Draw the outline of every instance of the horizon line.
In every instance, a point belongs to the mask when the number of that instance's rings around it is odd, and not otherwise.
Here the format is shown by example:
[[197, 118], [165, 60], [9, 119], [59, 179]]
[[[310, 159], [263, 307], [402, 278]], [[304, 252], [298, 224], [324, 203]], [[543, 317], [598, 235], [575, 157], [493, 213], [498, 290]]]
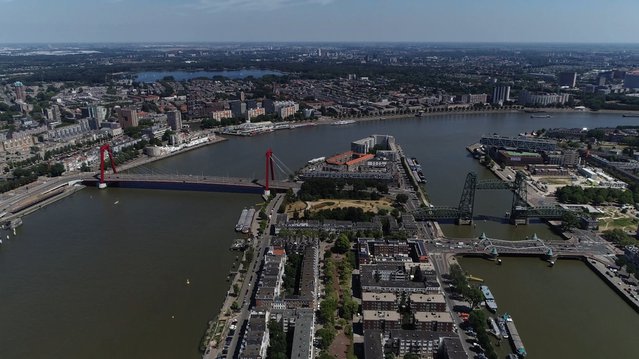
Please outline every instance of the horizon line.
[[536, 45], [639, 45], [639, 41], [635, 42], [597, 42], [575, 41], [570, 42], [566, 41], [479, 41], [439, 40], [426, 41], [406, 40], [386, 40], [382, 41], [370, 40], [250, 40], [217, 40], [213, 41], [203, 40], [187, 40], [165, 41], [154, 40], [136, 41], [122, 41], [117, 40], [113, 41], [30, 41], [0, 42], [0, 45], [37, 45], [56, 44], [65, 45], [80, 44], [84, 45], [89, 44], [164, 44], [168, 45], [173, 44], [475, 44]]

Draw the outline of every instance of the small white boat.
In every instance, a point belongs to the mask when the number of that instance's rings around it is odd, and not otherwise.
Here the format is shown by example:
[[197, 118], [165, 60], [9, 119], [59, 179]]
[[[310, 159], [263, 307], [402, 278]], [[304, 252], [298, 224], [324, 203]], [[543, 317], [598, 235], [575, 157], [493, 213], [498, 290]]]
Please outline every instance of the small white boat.
[[115, 205], [119, 204], [119, 200], [118, 200], [114, 202], [114, 206]]
[[190, 281], [187, 277], [186, 281], [186, 285], [190, 285]]

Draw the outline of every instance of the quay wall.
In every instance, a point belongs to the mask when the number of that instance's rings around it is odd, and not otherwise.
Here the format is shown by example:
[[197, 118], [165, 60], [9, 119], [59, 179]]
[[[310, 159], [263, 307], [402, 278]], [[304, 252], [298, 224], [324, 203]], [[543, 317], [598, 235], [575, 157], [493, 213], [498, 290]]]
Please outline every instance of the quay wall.
[[[630, 297], [629, 293], [628, 293], [623, 290], [612, 281], [616, 278], [610, 277], [605, 275], [606, 268], [601, 268], [595, 264], [594, 264], [592, 259], [583, 258], [582, 259], [591, 270], [597, 275], [611, 288], [618, 294], [620, 295], [623, 300], [627, 303], [637, 312], [639, 312], [639, 302]], [[602, 263], [599, 264], [603, 265]]]

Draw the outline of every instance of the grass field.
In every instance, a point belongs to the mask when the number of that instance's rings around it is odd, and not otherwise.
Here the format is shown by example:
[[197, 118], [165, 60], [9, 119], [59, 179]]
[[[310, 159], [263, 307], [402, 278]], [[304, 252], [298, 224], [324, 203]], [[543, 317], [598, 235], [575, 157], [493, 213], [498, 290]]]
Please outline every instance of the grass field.
[[381, 209], [385, 209], [389, 211], [393, 209], [391, 200], [384, 198], [375, 201], [367, 200], [355, 200], [321, 199], [317, 201], [307, 202], [298, 201], [288, 205], [285, 213], [292, 214], [297, 211], [301, 215], [303, 211], [307, 209], [313, 212], [338, 208], [344, 208], [351, 207], [360, 208], [364, 211], [377, 213]]

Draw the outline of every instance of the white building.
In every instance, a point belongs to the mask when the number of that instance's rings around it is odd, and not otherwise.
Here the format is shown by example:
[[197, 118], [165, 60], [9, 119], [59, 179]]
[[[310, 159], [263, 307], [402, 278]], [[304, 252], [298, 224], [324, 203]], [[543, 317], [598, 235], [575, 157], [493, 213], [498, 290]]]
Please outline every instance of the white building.
[[564, 104], [569, 101], [570, 95], [568, 94], [553, 94], [549, 93], [535, 94], [530, 92], [526, 90], [522, 90], [519, 95], [518, 102], [523, 105], [535, 105], [546, 106], [558, 104]]
[[230, 110], [220, 110], [222, 111], [217, 111], [211, 112], [211, 118], [218, 121], [221, 121], [222, 119], [231, 118], [233, 117], [232, 111]]
[[487, 94], [465, 94], [461, 96], [461, 102], [465, 104], [487, 103]]
[[494, 104], [502, 105], [508, 101], [510, 101], [510, 86], [496, 86], [493, 91], [491, 103]]

